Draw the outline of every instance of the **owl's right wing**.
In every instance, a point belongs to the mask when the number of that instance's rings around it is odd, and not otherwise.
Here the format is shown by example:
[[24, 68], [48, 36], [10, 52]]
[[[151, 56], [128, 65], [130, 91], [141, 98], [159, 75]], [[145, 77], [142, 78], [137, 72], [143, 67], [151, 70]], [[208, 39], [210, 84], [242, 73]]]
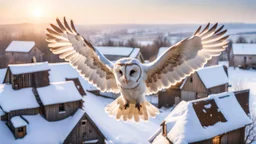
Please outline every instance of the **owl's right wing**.
[[143, 66], [144, 70], [147, 74], [147, 77], [145, 81], [146, 85], [146, 94], [151, 94], [156, 93], [160, 90], [168, 88], [173, 85], [185, 78], [204, 66], [208, 60], [214, 56], [218, 56], [223, 51], [224, 51], [228, 44], [227, 40], [228, 36], [224, 36], [227, 30], [222, 30], [223, 26], [217, 29], [217, 23], [209, 29], [209, 23], [200, 33], [201, 25], [198, 29], [192, 36], [174, 45], [165, 51], [159, 58], [152, 62]]
[[72, 20], [71, 21], [71, 28], [64, 17], [64, 25], [58, 18], [56, 19], [58, 26], [51, 24], [52, 29], [47, 28], [48, 33], [46, 34], [47, 38], [48, 46], [53, 53], [59, 55], [60, 59], [64, 59], [70, 63], [80, 74], [84, 78], [91, 84], [98, 88], [101, 92], [111, 92], [118, 93], [119, 91], [114, 75], [112, 71], [113, 65], [108, 59], [95, 48], [94, 48], [92, 44], [77, 33]]

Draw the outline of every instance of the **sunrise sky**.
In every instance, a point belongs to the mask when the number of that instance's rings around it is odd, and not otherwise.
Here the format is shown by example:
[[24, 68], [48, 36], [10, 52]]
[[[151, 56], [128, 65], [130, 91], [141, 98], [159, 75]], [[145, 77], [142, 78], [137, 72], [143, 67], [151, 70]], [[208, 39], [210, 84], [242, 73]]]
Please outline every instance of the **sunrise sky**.
[[27, 23], [47, 23], [52, 21], [57, 17], [61, 17], [65, 16], [74, 20], [78, 24], [165, 24], [188, 23], [224, 22], [233, 22], [256, 23], [256, 0], [0, 0], [0, 24]]

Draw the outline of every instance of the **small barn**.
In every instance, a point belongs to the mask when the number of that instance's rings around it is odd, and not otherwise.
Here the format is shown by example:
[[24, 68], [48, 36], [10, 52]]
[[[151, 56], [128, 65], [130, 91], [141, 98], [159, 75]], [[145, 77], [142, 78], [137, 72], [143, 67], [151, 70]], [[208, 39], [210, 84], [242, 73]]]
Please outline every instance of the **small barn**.
[[10, 122], [11, 122], [10, 126], [13, 132], [16, 139], [19, 138], [23, 138], [27, 133], [27, 126], [28, 124], [23, 117], [19, 116], [14, 116], [16, 117], [11, 118]]
[[229, 65], [231, 66], [235, 66], [235, 67], [239, 66], [248, 67], [256, 67], [256, 44], [242, 43], [235, 43], [233, 44], [231, 49]]
[[204, 97], [206, 97], [210, 94], [214, 94], [228, 91], [228, 77], [227, 70], [225, 66], [217, 65], [213, 66], [211, 66], [205, 67], [199, 70], [175, 85], [166, 90], [164, 90], [158, 93], [158, 107], [166, 106], [168, 107], [178, 103], [183, 100], [187, 101], [196, 99]]
[[7, 59], [6, 67], [9, 64], [18, 64], [27, 63], [31, 63], [34, 56], [36, 59], [36, 61], [41, 62], [43, 61], [43, 57], [44, 53], [40, 51], [38, 47], [36, 45], [34, 41], [12, 41], [9, 45], [5, 50], [5, 55]]
[[187, 102], [183, 101], [178, 104], [174, 109], [165, 119], [161, 125], [161, 128], [150, 138], [150, 142], [154, 144], [185, 144], [189, 143], [196, 144], [232, 144], [239, 144], [244, 143], [245, 135], [245, 127], [253, 122], [251, 120], [247, 115], [245, 111], [238, 101], [235, 94], [231, 92], [223, 92], [225, 93], [209, 95], [207, 98], [204, 98]]

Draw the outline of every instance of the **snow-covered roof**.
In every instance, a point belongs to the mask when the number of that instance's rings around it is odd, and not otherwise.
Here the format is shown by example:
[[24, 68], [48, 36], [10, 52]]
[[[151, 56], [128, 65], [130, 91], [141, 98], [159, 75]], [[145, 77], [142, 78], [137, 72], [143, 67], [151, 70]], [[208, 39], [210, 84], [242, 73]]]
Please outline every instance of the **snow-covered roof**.
[[88, 81], [87, 81], [79, 75], [79, 73], [68, 63], [49, 63], [50, 70], [49, 73], [49, 79], [51, 83], [54, 82], [61, 82], [66, 81], [66, 78], [78, 78], [84, 90], [95, 90], [96, 88], [88, 83]]
[[58, 121], [54, 122], [49, 122], [46, 120], [40, 115], [23, 115], [23, 116], [28, 122], [27, 129], [28, 129], [27, 133], [25, 137], [21, 139], [15, 139], [10, 129], [6, 126], [6, 122], [2, 121], [0, 121], [0, 137], [1, 143], [16, 144], [30, 144], [34, 143], [45, 144], [43, 143], [51, 144], [55, 144], [64, 143], [64, 141], [85, 113], [82, 109], [78, 109], [75, 114], [63, 120]]
[[75, 101], [82, 100], [82, 97], [76, 87], [73, 81], [66, 81], [64, 82], [52, 83], [48, 86], [37, 88], [38, 93], [41, 100], [44, 105], [48, 105], [62, 103], [71, 102]]
[[236, 55], [256, 55], [256, 44], [252, 44], [244, 43], [246, 44], [238, 43], [234, 43], [233, 45], [232, 43], [233, 54]]
[[138, 54], [140, 50], [139, 48], [125, 47], [115, 47], [103, 46], [99, 47], [100, 46], [96, 47], [103, 55], [116, 55], [129, 57], [130, 56], [136, 57]]
[[169, 47], [160, 47], [158, 51], [157, 58], [161, 56]]
[[35, 46], [35, 42], [33, 41], [12, 41], [6, 49], [5, 51], [8, 52], [28, 52]]
[[197, 71], [198, 74], [200, 78], [204, 84], [207, 89], [210, 88], [221, 85], [229, 83], [228, 82], [228, 77], [225, 71], [223, 66], [219, 65], [217, 65], [213, 66], [205, 67]]
[[3, 83], [5, 77], [6, 71], [8, 69], [4, 68], [2, 69], [0, 69], [0, 83]]
[[87, 92], [87, 96], [83, 97], [84, 101], [84, 109], [88, 115], [100, 130], [105, 137], [106, 137], [107, 141], [106, 143], [120, 143], [124, 144], [137, 143], [142, 143], [140, 144], [148, 143], [148, 139], [155, 131], [159, 129], [159, 126], [163, 119], [167, 116], [171, 109], [164, 110], [160, 110], [162, 111], [157, 117], [146, 122], [141, 121], [140, 123], [129, 122], [125, 122], [121, 120], [119, 121], [105, 113], [104, 109], [107, 105], [113, 101], [112, 99], [100, 97], [93, 94], [89, 92]]
[[[167, 128], [167, 136], [172, 143], [179, 144], [183, 144], [197, 142], [204, 140], [209, 139], [214, 137], [243, 127], [252, 122], [241, 107], [233, 93], [229, 92], [223, 92], [225, 93], [211, 95], [206, 98], [187, 102], [183, 101], [179, 103], [171, 113], [166, 117], [165, 121]], [[203, 117], [198, 116], [198, 111], [202, 113], [203, 111], [207, 115], [211, 116], [215, 123], [207, 126], [203, 125], [205, 122]], [[196, 105], [201, 102], [205, 102], [205, 105], [199, 109], [195, 109]], [[159, 142], [159, 139], [162, 139], [162, 136], [157, 136], [154, 142]], [[224, 120], [220, 118], [221, 114], [224, 116]], [[215, 115], [211, 113], [212, 111], [216, 111]], [[207, 103], [210, 101], [212, 102], [211, 104]], [[209, 111], [206, 109], [211, 109]]]
[[38, 63], [34, 63], [20, 64], [13, 64], [9, 65], [10, 71], [11, 69], [12, 74], [16, 75], [20, 74], [31, 73], [35, 72], [46, 71], [50, 70], [50, 68], [48, 64], [48, 62], [36, 62]]
[[19, 128], [20, 127], [27, 126], [28, 125], [26, 121], [19, 116], [16, 116], [11, 118], [11, 122], [14, 128]]
[[137, 41], [141, 46], [146, 46], [151, 45], [155, 42], [151, 41]]
[[12, 85], [8, 84], [0, 84], [0, 105], [5, 112], [9, 112], [15, 110], [27, 109], [31, 108], [35, 108], [39, 107], [39, 104], [38, 104], [34, 95], [32, 91], [32, 88], [25, 88], [18, 90], [14, 90], [12, 89]]

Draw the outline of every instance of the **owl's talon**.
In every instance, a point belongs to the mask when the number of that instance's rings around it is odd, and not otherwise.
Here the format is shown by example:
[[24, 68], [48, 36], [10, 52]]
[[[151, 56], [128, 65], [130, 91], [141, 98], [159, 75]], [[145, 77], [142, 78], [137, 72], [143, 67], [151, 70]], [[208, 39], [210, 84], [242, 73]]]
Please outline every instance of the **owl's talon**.
[[124, 106], [125, 110], [128, 108], [129, 108], [129, 103], [126, 103]]
[[135, 107], [140, 111], [140, 108], [143, 106], [139, 103], [136, 103]]

